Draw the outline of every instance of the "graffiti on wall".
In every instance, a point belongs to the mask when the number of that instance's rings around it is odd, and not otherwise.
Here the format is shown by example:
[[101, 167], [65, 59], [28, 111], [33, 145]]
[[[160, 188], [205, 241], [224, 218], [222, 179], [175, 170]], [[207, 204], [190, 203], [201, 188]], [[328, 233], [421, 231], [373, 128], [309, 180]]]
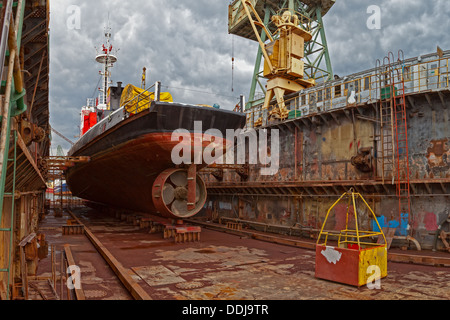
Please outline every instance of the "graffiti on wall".
[[[400, 218], [400, 222], [399, 220], [389, 220], [384, 216], [377, 217], [378, 223], [382, 229], [385, 228], [394, 228], [396, 229], [395, 234], [397, 236], [406, 236], [408, 235], [409, 225], [409, 215], [406, 213], [402, 213]], [[377, 232], [381, 232], [377, 225], [375, 221], [372, 221], [372, 227], [373, 231]]]
[[430, 141], [431, 146], [427, 150], [428, 167], [433, 171], [441, 171], [443, 170], [448, 171], [450, 167], [450, 149], [448, 145], [448, 139], [444, 139], [440, 140], [434, 140]]

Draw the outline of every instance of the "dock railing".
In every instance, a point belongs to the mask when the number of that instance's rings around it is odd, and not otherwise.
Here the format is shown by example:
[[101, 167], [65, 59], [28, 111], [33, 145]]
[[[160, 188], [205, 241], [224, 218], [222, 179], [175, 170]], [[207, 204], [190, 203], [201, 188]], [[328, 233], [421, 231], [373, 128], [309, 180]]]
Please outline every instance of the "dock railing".
[[[320, 83], [312, 88], [303, 90], [293, 97], [287, 98], [285, 102], [286, 107], [291, 111], [288, 119], [295, 119], [318, 113], [324, 112], [356, 105], [361, 105], [369, 103], [375, 103], [379, 101], [383, 87], [383, 73], [378, 73], [374, 70], [370, 70], [366, 73], [357, 75]], [[396, 62], [393, 65], [396, 77], [403, 77], [405, 85], [405, 96], [416, 93], [437, 91], [445, 89], [449, 89], [449, 57], [445, 57], [421, 62], [415, 64]], [[259, 127], [262, 123], [262, 104], [253, 107], [247, 110], [247, 127]], [[395, 82], [399, 82], [403, 79], [396, 79]], [[276, 108], [276, 102], [271, 108]]]

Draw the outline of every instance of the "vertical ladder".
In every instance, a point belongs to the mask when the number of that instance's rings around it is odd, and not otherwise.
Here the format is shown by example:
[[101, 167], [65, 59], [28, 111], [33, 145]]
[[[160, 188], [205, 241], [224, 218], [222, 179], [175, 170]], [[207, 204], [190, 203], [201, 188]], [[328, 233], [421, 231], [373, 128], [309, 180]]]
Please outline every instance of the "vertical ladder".
[[[7, 273], [6, 297], [9, 301], [10, 297], [10, 290], [9, 290], [11, 283], [11, 267], [12, 263], [14, 234], [14, 222], [15, 200], [14, 200], [16, 180], [17, 152], [17, 130], [12, 133], [14, 137], [13, 142], [13, 158], [9, 158], [5, 166], [6, 168], [9, 162], [12, 162], [12, 167], [13, 171], [12, 176], [12, 191], [9, 193], [3, 193], [3, 196], [10, 196], [11, 198], [10, 226], [7, 228], [0, 228], [0, 233], [9, 233], [9, 239], [8, 256], [8, 261], [6, 266], [0, 266], [0, 273]], [[2, 212], [3, 214], [3, 208], [0, 208]], [[1, 222], [1, 214], [0, 216], [0, 224]]]
[[390, 60], [385, 58], [380, 77], [380, 103], [381, 137], [381, 145], [382, 151], [381, 155], [382, 165], [382, 179], [384, 184], [386, 180], [393, 180], [395, 176], [394, 173], [395, 168], [394, 137], [394, 107], [395, 87], [394, 83], [392, 65], [390, 64]]
[[403, 73], [403, 67], [401, 64], [400, 69], [397, 69], [396, 85], [397, 89], [397, 95], [394, 99], [394, 111], [395, 119], [394, 123], [395, 133], [396, 155], [396, 190], [399, 203], [399, 215], [400, 219], [403, 217], [411, 219], [410, 214], [411, 209], [410, 196], [410, 174], [409, 161], [408, 138], [405, 89]]

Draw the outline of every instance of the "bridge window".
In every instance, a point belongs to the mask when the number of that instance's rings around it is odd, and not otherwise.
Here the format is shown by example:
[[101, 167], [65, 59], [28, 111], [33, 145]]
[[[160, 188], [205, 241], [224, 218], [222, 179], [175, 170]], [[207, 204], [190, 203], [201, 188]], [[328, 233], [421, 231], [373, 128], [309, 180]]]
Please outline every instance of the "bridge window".
[[364, 78], [364, 91], [366, 91], [370, 90], [370, 84], [371, 76], [368, 76]]
[[337, 85], [334, 87], [335, 91], [334, 89], [335, 93], [335, 97], [340, 97], [342, 93], [341, 90], [342, 85], [340, 84], [338, 85]]

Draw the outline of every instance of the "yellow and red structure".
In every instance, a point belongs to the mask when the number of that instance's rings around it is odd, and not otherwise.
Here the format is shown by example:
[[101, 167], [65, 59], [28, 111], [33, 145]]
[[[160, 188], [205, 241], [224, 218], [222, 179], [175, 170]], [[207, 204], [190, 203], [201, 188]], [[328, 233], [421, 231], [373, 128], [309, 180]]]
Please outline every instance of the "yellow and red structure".
[[[316, 278], [333, 281], [358, 287], [360, 287], [387, 276], [387, 243], [386, 238], [377, 220], [375, 213], [360, 194], [355, 192], [351, 189], [340, 197], [329, 209], [321, 229], [316, 245], [316, 259], [315, 274]], [[347, 208], [345, 224], [345, 229], [337, 231], [336, 230], [330, 231], [324, 230], [328, 220], [335, 207], [346, 199], [347, 201]], [[358, 224], [358, 209], [356, 204], [361, 202], [367, 207], [374, 220], [378, 226], [378, 231], [368, 231], [360, 230]], [[349, 225], [353, 222], [351, 218], [354, 218], [354, 229]], [[330, 241], [332, 237], [338, 238]]]

